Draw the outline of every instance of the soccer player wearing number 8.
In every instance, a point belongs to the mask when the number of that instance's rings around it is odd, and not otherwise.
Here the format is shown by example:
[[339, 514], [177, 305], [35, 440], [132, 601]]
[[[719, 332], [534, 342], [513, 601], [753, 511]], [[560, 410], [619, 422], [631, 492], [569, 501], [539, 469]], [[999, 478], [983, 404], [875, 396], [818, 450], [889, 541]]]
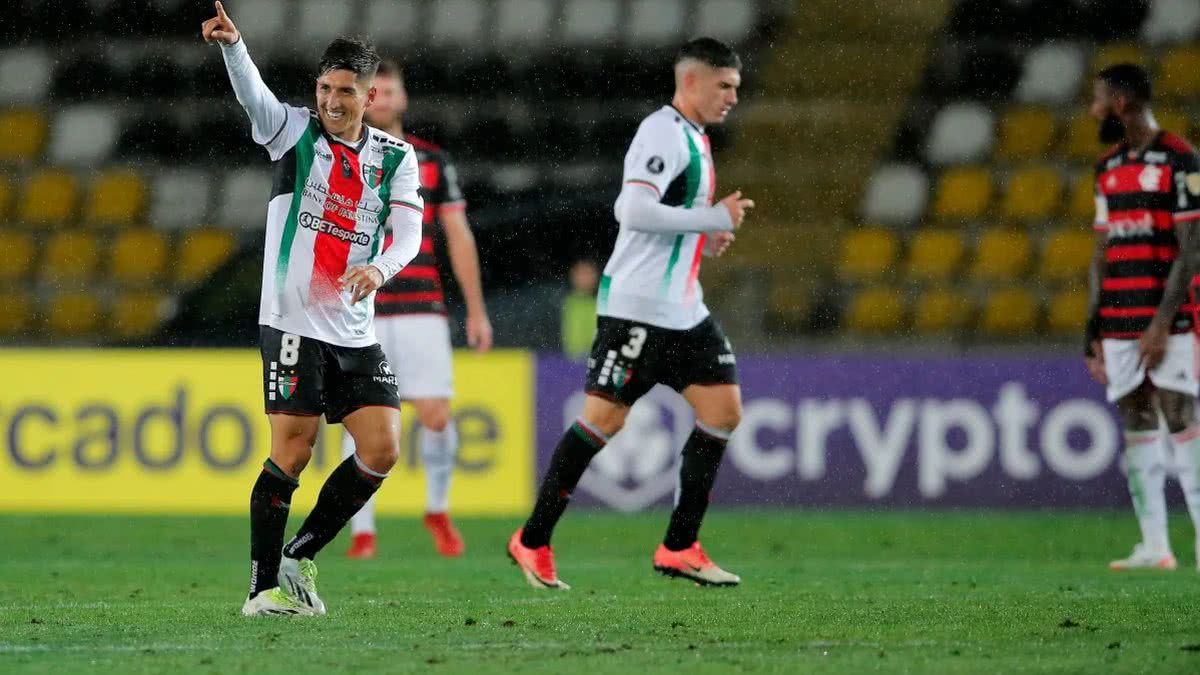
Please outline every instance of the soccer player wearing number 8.
[[621, 228], [599, 288], [597, 333], [589, 360], [584, 411], [559, 442], [539, 491], [532, 515], [510, 539], [508, 553], [535, 588], [569, 588], [557, 575], [549, 539], [589, 461], [624, 424], [631, 405], [657, 383], [679, 390], [696, 413], [696, 427], [683, 448], [677, 499], [664, 540], [652, 557], [657, 571], [708, 585], [737, 585], [741, 579], [711, 563], [697, 536], [728, 439], [741, 419], [741, 398], [731, 346], [704, 304], [698, 276], [702, 256], [720, 256], [733, 241], [733, 235], [753, 202], [734, 192], [714, 206], [715, 172], [705, 125], [722, 123], [736, 102], [741, 79], [739, 58], [728, 46], [707, 37], [684, 44], [676, 60], [674, 102], [649, 115], [641, 124], [625, 157], [623, 186], [614, 208]]
[[[276, 174], [268, 208], [260, 317], [265, 406], [271, 429], [271, 452], [251, 493], [251, 586], [241, 612], [246, 615], [320, 615], [326, 608], [316, 592], [314, 557], [376, 491], [399, 456], [399, 401], [395, 378], [373, 331], [374, 292], [414, 258], [420, 248], [422, 207], [415, 152], [409, 144], [363, 124], [364, 110], [374, 96], [372, 81], [380, 60], [371, 45], [341, 37], [329, 45], [320, 61], [315, 86], [317, 112], [282, 104], [263, 82], [236, 27], [219, 2], [215, 2], [216, 16], [202, 24], [203, 39], [220, 45], [234, 92], [250, 119], [253, 139], [267, 149]], [[357, 452], [334, 469], [321, 490], [316, 505], [288, 545], [282, 543], [292, 495], [312, 452], [322, 413], [330, 423], [342, 423], [355, 440]], [[393, 234], [390, 246], [384, 246], [385, 229]]]

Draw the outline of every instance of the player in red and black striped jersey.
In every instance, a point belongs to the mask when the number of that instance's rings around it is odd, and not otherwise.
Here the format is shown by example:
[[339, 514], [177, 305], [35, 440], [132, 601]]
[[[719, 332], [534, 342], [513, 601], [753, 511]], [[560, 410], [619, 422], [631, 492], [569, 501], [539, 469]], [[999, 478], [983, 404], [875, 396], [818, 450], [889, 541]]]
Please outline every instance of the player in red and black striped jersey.
[[[1091, 270], [1086, 357], [1092, 376], [1107, 387], [1108, 398], [1119, 407], [1124, 427], [1129, 485], [1143, 538], [1130, 557], [1111, 562], [1112, 569], [1146, 568], [1173, 569], [1177, 566], [1167, 535], [1164, 487], [1168, 466], [1175, 466], [1195, 521], [1200, 515], [1200, 428], [1195, 411], [1198, 388], [1192, 308], [1185, 305], [1191, 281], [1200, 267], [1200, 157], [1184, 138], [1159, 128], [1150, 110], [1151, 88], [1148, 73], [1137, 65], [1119, 64], [1101, 71], [1095, 83], [1091, 114], [1101, 121], [1101, 140], [1117, 144], [1101, 158], [1096, 168], [1096, 249]], [[1165, 457], [1160, 415], [1175, 462]]]
[[[419, 438], [427, 491], [425, 523], [439, 552], [447, 556], [461, 555], [465, 544], [448, 517], [450, 481], [457, 454], [457, 434], [449, 406], [453, 394], [452, 353], [445, 300], [435, 248], [435, 231], [439, 226], [444, 235], [451, 266], [464, 297], [467, 311], [466, 326], [468, 345], [482, 352], [491, 348], [492, 330], [484, 302], [477, 248], [465, 215], [466, 205], [454, 167], [446, 153], [432, 143], [404, 134], [401, 119], [409, 103], [401, 72], [395, 63], [383, 61], [374, 79], [375, 98], [366, 111], [367, 123], [408, 142], [416, 150], [424, 209], [421, 246], [415, 259], [377, 292], [375, 311], [376, 334], [392, 366], [401, 399], [414, 406], [420, 423]], [[373, 557], [376, 551], [374, 505], [371, 501], [350, 521], [354, 535], [348, 556], [358, 558]], [[353, 440], [346, 436], [343, 452], [354, 453]]]

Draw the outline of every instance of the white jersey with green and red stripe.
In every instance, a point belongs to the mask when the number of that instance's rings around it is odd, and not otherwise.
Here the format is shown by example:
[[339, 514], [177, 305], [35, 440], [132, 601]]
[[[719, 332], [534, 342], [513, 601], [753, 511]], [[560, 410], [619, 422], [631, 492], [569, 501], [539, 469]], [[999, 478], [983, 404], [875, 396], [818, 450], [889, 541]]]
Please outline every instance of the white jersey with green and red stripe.
[[[647, 117], [641, 124], [626, 155], [624, 165], [624, 185], [615, 210], [621, 225], [615, 247], [602, 275], [598, 297], [597, 315], [642, 322], [667, 329], [688, 330], [709, 316], [698, 277], [706, 240], [705, 232], [732, 229], [724, 207], [712, 207], [715, 185], [715, 172], [709, 140], [703, 128], [693, 123], [673, 106], [665, 106]], [[687, 219], [664, 217], [682, 215], [653, 209], [628, 209], [632, 197], [645, 198], [638, 190], [650, 194], [660, 206], [694, 211]]]

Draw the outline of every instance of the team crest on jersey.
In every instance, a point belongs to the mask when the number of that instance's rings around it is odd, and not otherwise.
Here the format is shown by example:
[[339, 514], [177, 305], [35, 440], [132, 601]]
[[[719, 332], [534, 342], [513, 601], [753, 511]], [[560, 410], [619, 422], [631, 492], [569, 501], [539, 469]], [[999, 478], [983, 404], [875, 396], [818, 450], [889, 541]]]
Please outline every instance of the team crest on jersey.
[[611, 376], [614, 387], [621, 388], [631, 380], [633, 376], [633, 368], [617, 366], [614, 370]]
[[295, 392], [298, 386], [298, 377], [293, 374], [285, 374], [280, 377], [277, 384], [278, 390], [284, 400], [290, 400], [292, 396]]
[[363, 164], [362, 169], [362, 176], [364, 183], [370, 188], [376, 189], [381, 185], [383, 176], [383, 170], [381, 166]]
[[1158, 191], [1161, 177], [1163, 171], [1160, 167], [1153, 165], [1147, 165], [1139, 175], [1139, 184], [1143, 191], [1150, 192]]

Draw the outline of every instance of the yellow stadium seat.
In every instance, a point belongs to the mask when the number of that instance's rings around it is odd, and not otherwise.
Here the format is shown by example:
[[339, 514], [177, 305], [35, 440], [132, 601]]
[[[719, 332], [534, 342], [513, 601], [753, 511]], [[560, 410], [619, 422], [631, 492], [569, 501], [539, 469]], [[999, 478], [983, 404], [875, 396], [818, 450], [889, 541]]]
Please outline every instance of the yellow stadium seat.
[[0, 266], [0, 282], [10, 282], [22, 280], [27, 277], [34, 263], [36, 254], [36, 246], [32, 237], [29, 233], [11, 230], [0, 229], [0, 255], [2, 259]]
[[1096, 246], [1096, 236], [1091, 228], [1085, 225], [1077, 227], [1068, 227], [1052, 232], [1047, 240], [1042, 256], [1039, 274], [1043, 279], [1058, 282], [1081, 282], [1086, 280], [1089, 266]]
[[24, 109], [10, 109], [0, 113], [0, 138], [6, 139], [0, 145], [0, 161], [26, 161], [36, 159], [42, 149], [46, 134], [46, 124], [42, 115], [37, 111]]
[[992, 199], [992, 182], [990, 174], [987, 169], [979, 167], [965, 167], [947, 170], [939, 177], [933, 210], [936, 217], [951, 219], [967, 219], [980, 217], [987, 209]]
[[52, 335], [62, 337], [73, 337], [92, 334], [96, 332], [101, 319], [101, 308], [98, 299], [91, 293], [65, 293], [57, 296], [51, 303], [45, 318], [47, 331]]
[[1007, 218], [1023, 221], [1034, 221], [1046, 219], [1056, 214], [1061, 208], [1062, 178], [1056, 170], [1041, 167], [1019, 170], [1009, 179], [1001, 210], [1002, 214]]
[[38, 224], [61, 224], [71, 218], [75, 211], [76, 196], [76, 183], [74, 177], [65, 171], [53, 169], [44, 169], [33, 174], [25, 184], [18, 211], [18, 217], [21, 221]]
[[772, 283], [768, 299], [768, 313], [776, 320], [789, 327], [799, 328], [807, 318], [812, 303], [811, 290], [809, 286], [778, 280]]
[[856, 333], [897, 333], [903, 326], [905, 311], [904, 299], [899, 291], [890, 287], [874, 287], [859, 292], [852, 300], [845, 314], [845, 327]]
[[145, 199], [146, 187], [140, 174], [129, 170], [114, 170], [103, 173], [93, 182], [83, 217], [88, 223], [111, 225], [130, 225], [141, 215]]
[[900, 245], [898, 237], [890, 230], [880, 227], [867, 226], [852, 230], [842, 240], [842, 250], [838, 273], [842, 279], [850, 281], [873, 281], [892, 273], [899, 253]]
[[230, 232], [214, 229], [202, 229], [188, 232], [182, 236], [176, 257], [175, 278], [179, 284], [193, 284], [202, 280], [228, 258], [235, 249], [236, 240]]
[[1048, 308], [1047, 317], [1048, 328], [1055, 333], [1077, 335], [1082, 335], [1087, 312], [1088, 298], [1087, 292], [1079, 288], [1063, 290], [1051, 298]]
[[1021, 288], [1008, 288], [994, 291], [986, 298], [978, 328], [986, 335], [1012, 337], [1031, 334], [1036, 330], [1038, 309], [1033, 296], [1029, 291]]
[[1086, 170], [1078, 173], [1072, 180], [1066, 215], [1072, 220], [1072, 224], [1089, 225], [1095, 222], [1095, 213], [1096, 182], [1094, 170]]
[[[0, 174], [0, 213], [8, 214], [11, 213], [11, 207], [14, 197], [13, 185], [10, 177], [6, 174]], [[11, 223], [2, 223], [0, 226], [7, 225]]]
[[1055, 121], [1050, 112], [1035, 107], [1010, 110], [1001, 121], [1000, 140], [997, 151], [999, 157], [1008, 160], [1046, 159], [1055, 137]]
[[112, 278], [119, 283], [130, 285], [143, 285], [160, 280], [167, 265], [168, 247], [163, 235], [156, 231], [150, 230], [131, 229], [123, 232], [119, 235], [113, 245], [110, 268]]
[[1028, 269], [1031, 256], [1031, 246], [1028, 235], [1022, 231], [1010, 228], [990, 228], [980, 236], [973, 265], [970, 274], [974, 279], [991, 281], [1016, 279]]
[[12, 335], [22, 332], [30, 326], [32, 317], [32, 304], [27, 293], [16, 291], [0, 292], [0, 335]]
[[965, 254], [965, 245], [962, 235], [957, 231], [945, 229], [925, 229], [915, 233], [911, 239], [909, 256], [906, 268], [906, 274], [911, 281], [940, 281], [947, 280], [956, 275], [960, 268]]
[[93, 276], [99, 259], [98, 244], [95, 237], [89, 233], [77, 231], [69, 231], [54, 235], [47, 244], [42, 264], [41, 277], [45, 282], [64, 284], [89, 281]]
[[1060, 151], [1069, 159], [1079, 161], [1085, 161], [1093, 164], [1097, 162], [1107, 146], [1099, 140], [1099, 123], [1086, 112], [1079, 112], [1072, 117], [1067, 128], [1066, 137]]
[[[1146, 52], [1139, 46], [1127, 43], [1114, 43], [1100, 46], [1097, 50], [1092, 62], [1091, 73], [1093, 77], [1105, 68], [1120, 63], [1132, 63], [1144, 66], [1148, 65], [1148, 58]], [[1087, 81], [1087, 91], [1090, 99], [1092, 80]]]
[[925, 291], [917, 298], [913, 312], [913, 328], [916, 332], [926, 334], [958, 330], [964, 328], [972, 313], [970, 302], [965, 295], [958, 291], [945, 288], [933, 288]]
[[153, 332], [159, 326], [163, 301], [161, 296], [151, 293], [137, 293], [120, 296], [115, 302], [109, 320], [110, 332], [118, 337], [126, 338], [143, 337]]
[[1200, 92], [1200, 48], [1188, 46], [1170, 49], [1159, 59], [1159, 67], [1155, 83], [1156, 94], [1169, 99], [1183, 100], [1195, 98]]
[[1185, 138], [1189, 138], [1191, 126], [1189, 116], [1185, 113], [1177, 109], [1169, 108], [1157, 108], [1153, 111], [1160, 128], [1174, 133]]

